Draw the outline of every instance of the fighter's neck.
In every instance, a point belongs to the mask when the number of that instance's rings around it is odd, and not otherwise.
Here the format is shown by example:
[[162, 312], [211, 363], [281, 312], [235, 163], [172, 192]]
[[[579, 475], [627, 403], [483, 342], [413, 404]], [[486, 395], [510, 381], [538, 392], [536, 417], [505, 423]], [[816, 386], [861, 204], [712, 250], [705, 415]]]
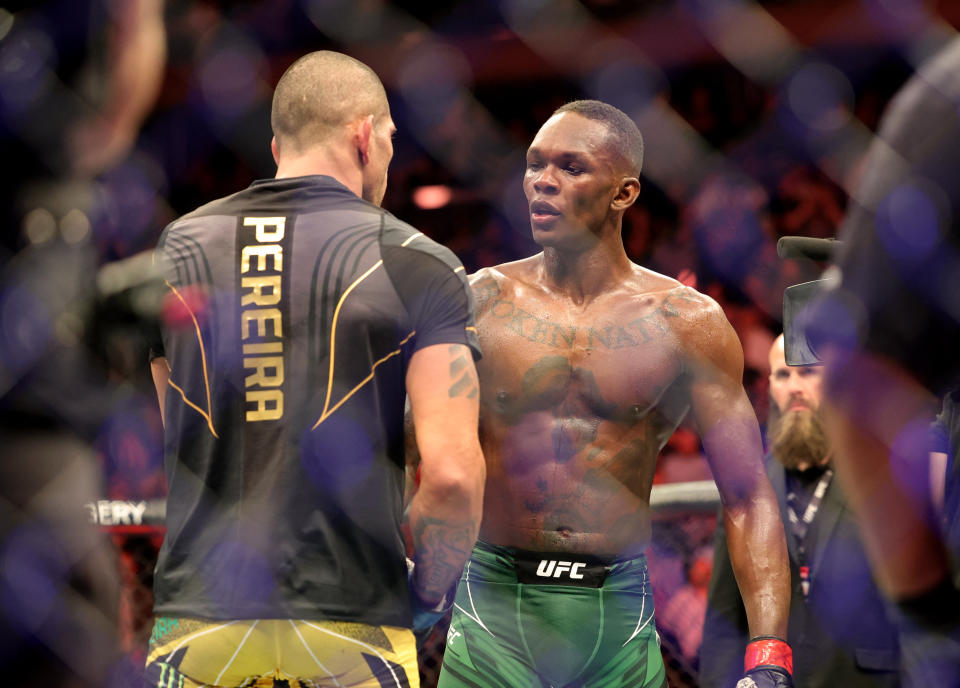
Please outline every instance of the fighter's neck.
[[542, 282], [551, 292], [565, 296], [578, 304], [582, 304], [618, 286], [632, 274], [632, 265], [621, 244], [617, 246], [601, 242], [589, 249], [581, 251], [565, 251], [548, 247], [544, 249], [542, 264]]
[[332, 177], [343, 184], [358, 196], [362, 196], [362, 169], [340, 149], [314, 148], [298, 154], [291, 154], [283, 156], [278, 160], [276, 179], [317, 175], [324, 175]]

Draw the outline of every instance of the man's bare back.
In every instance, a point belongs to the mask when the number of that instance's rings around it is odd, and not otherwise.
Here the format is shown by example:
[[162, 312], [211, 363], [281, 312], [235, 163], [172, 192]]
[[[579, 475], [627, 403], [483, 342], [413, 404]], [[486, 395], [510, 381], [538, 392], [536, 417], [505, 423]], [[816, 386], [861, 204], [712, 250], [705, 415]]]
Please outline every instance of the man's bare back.
[[551, 293], [542, 280], [543, 254], [480, 271], [470, 278], [477, 302], [477, 322], [485, 357], [477, 364], [481, 382], [481, 440], [487, 463], [487, 487], [480, 539], [497, 544], [538, 551], [569, 551], [609, 557], [637, 556], [648, 546], [650, 535], [649, 498], [658, 453], [690, 407], [684, 352], [696, 344], [690, 330], [718, 309], [711, 300], [667, 277], [638, 266], [620, 286], [580, 305], [564, 294]]

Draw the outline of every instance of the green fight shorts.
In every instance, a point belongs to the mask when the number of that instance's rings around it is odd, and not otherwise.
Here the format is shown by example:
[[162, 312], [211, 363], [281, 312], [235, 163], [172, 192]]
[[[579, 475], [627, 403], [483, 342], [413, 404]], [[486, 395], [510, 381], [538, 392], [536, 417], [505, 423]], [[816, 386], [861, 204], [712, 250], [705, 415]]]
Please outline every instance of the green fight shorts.
[[608, 562], [569, 553], [528, 552], [478, 542], [459, 581], [438, 688], [666, 688], [667, 682], [654, 621], [653, 595], [645, 556], [621, 561]]
[[148, 653], [145, 685], [160, 688], [230, 687], [235, 688], [418, 688], [419, 682], [415, 637], [410, 629], [348, 622], [297, 620], [263, 620], [207, 621], [196, 618], [156, 618]]

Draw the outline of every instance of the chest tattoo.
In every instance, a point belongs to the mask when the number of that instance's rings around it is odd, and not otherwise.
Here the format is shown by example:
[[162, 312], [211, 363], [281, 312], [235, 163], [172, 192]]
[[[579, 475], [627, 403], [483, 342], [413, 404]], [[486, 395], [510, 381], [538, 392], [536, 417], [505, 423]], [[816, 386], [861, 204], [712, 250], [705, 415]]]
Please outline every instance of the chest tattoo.
[[531, 341], [553, 347], [572, 348], [578, 327], [572, 326], [561, 326], [532, 314], [510, 301], [495, 299], [489, 311], [489, 317], [501, 322], [502, 326], [518, 335]]
[[612, 350], [635, 347], [652, 342], [667, 335], [668, 329], [664, 322], [666, 318], [676, 317], [680, 314], [668, 297], [653, 311], [622, 324], [587, 325], [581, 326], [558, 324], [529, 312], [513, 301], [501, 298], [489, 292], [479, 292], [474, 286], [479, 298], [486, 298], [485, 304], [490, 304], [484, 315], [497, 323], [500, 327], [532, 342], [558, 349], [572, 349], [575, 345]]
[[493, 278], [486, 278], [472, 285], [476, 306], [476, 310], [477, 314], [482, 313], [490, 301], [501, 293], [500, 285]]

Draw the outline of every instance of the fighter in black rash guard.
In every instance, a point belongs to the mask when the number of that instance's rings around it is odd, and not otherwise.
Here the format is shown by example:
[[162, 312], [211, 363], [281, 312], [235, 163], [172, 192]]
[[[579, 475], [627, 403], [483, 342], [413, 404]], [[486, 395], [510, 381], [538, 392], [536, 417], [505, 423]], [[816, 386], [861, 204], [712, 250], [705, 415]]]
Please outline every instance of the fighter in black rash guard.
[[161, 351], [172, 367], [165, 419], [168, 457], [177, 459], [170, 477], [168, 532], [157, 566], [155, 611], [160, 615], [212, 618], [332, 618], [401, 626], [411, 623], [405, 589], [397, 585], [406, 569], [400, 526], [403, 481], [402, 420], [405, 364], [415, 349], [438, 343], [463, 343], [479, 353], [465, 273], [452, 253], [379, 208], [360, 199], [331, 177], [256, 181], [249, 189], [195, 211], [165, 230], [157, 250], [170, 264], [170, 290], [195, 322], [165, 333]]
[[[413, 621], [401, 521], [404, 482], [403, 415], [414, 355], [438, 344], [445, 370], [434, 380], [445, 398], [475, 407], [477, 394], [472, 357], [479, 357], [471, 293], [459, 262], [452, 253], [378, 207], [377, 191], [366, 200], [332, 176], [315, 174], [257, 181], [247, 189], [207, 205], [173, 223], [163, 232], [157, 250], [170, 290], [168, 317], [154, 352], [167, 371], [164, 417], [168, 483], [167, 532], [155, 573], [155, 628], [148, 665], [149, 678], [158, 685], [198, 684], [235, 685], [299, 679], [321, 685], [417, 685]], [[476, 525], [457, 532], [465, 561]], [[415, 419], [422, 396], [410, 391]], [[480, 493], [483, 468], [471, 475]], [[318, 52], [321, 61], [348, 57]], [[284, 171], [282, 140], [278, 176]], [[450, 465], [465, 459], [450, 455]]]

